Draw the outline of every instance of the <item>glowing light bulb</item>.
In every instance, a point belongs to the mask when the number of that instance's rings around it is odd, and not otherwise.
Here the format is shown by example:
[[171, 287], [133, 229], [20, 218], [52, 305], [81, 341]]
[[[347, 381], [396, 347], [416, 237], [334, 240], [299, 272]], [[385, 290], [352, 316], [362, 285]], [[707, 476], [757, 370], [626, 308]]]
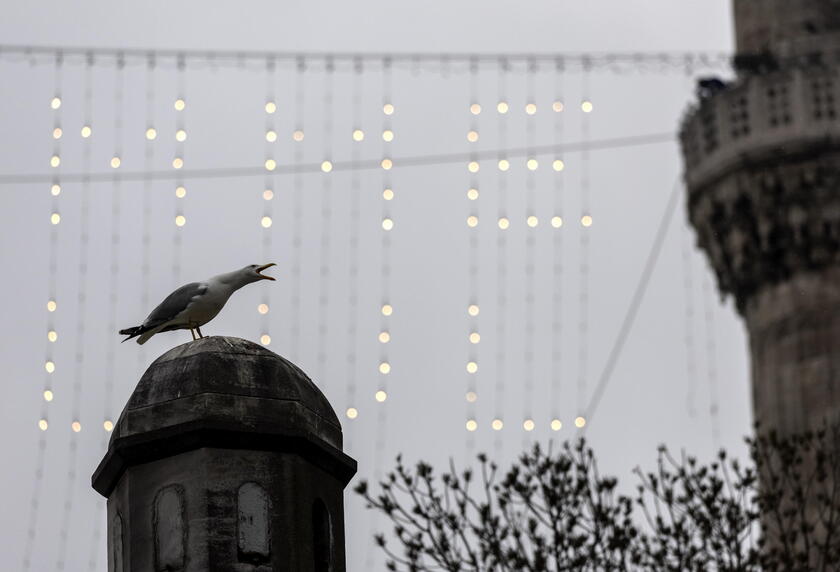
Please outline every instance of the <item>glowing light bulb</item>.
[[150, 141], [155, 140], [157, 136], [157, 132], [155, 128], [150, 127], [146, 129], [145, 135], [146, 139]]
[[503, 114], [507, 113], [509, 109], [509, 107], [508, 103], [504, 101], [500, 101], [497, 105], [497, 109], [498, 113]]
[[262, 334], [260, 338], [260, 342], [264, 345], [268, 345], [271, 343], [271, 339], [270, 335], [266, 334]]
[[72, 421], [71, 426], [72, 430], [77, 433], [81, 431], [81, 423], [78, 421]]
[[393, 163], [391, 159], [387, 158], [382, 159], [382, 160], [380, 164], [383, 170], [389, 170], [393, 167]]
[[537, 217], [533, 215], [527, 217], [527, 225], [532, 228], [536, 227], [538, 224], [538, 217]]
[[552, 227], [556, 228], [560, 228], [562, 226], [563, 222], [562, 218], [559, 216], [553, 216], [551, 220], [551, 223]]
[[272, 130], [268, 130], [265, 134], [265, 138], [267, 142], [275, 142], [277, 139], [277, 134], [276, 132]]
[[478, 224], [478, 217], [474, 215], [471, 215], [467, 217], [467, 225], [472, 228], [476, 227]]
[[267, 314], [269, 311], [269, 307], [266, 303], [262, 303], [258, 305], [257, 309], [258, 313], [262, 314], [263, 315]]
[[388, 316], [392, 315], [393, 311], [393, 310], [392, 306], [388, 304], [384, 304], [381, 308], [381, 312], [383, 316]]
[[592, 112], [594, 107], [592, 102], [588, 100], [584, 100], [581, 104], [581, 109], [584, 113], [588, 113]]
[[180, 227], [184, 226], [186, 222], [186, 218], [182, 215], [177, 215], [175, 218], [175, 222], [176, 226]]
[[387, 394], [384, 390], [379, 390], [375, 393], [375, 397], [376, 401], [381, 402], [379, 403], [384, 402], [387, 398]]
[[395, 110], [395, 108], [393, 104], [389, 103], [385, 103], [383, 106], [383, 112], [384, 114], [389, 116], [393, 114]]
[[537, 108], [536, 104], [532, 103], [527, 103], [525, 107], [525, 113], [529, 115], [533, 115], [537, 112]]
[[264, 108], [266, 113], [271, 114], [275, 113], [277, 109], [277, 104], [273, 101], [267, 101], [265, 104]]
[[387, 231], [393, 230], [394, 224], [393, 220], [389, 218], [386, 218], [382, 220], [382, 228]]
[[103, 427], [106, 432], [110, 432], [113, 430], [114, 426], [113, 422], [111, 420], [107, 419], [103, 422]]
[[469, 200], [474, 200], [478, 199], [479, 195], [479, 191], [478, 190], [474, 188], [470, 188], [467, 192], [467, 196]]
[[268, 216], [263, 216], [261, 220], [261, 226], [264, 228], [270, 228], [272, 225], [272, 219]]
[[560, 101], [558, 100], [553, 102], [552, 107], [553, 111], [558, 112], [558, 113], [563, 111], [564, 109], [564, 104]]
[[47, 373], [54, 373], [56, 368], [54, 362], [50, 361], [46, 361], [44, 365], [45, 369]]
[[535, 425], [534, 421], [530, 419], [526, 419], [523, 423], [523, 429], [526, 431], [533, 431], [535, 427]]
[[509, 220], [505, 217], [501, 217], [498, 221], [498, 227], [503, 230], [504, 230], [508, 229], [510, 224]]
[[481, 113], [481, 105], [477, 103], [472, 103], [470, 106], [470, 111], [473, 115], [477, 115]]
[[471, 344], [478, 344], [480, 341], [481, 337], [479, 333], [477, 332], [471, 332], [468, 338]]
[[553, 161], [552, 166], [555, 171], [559, 172], [564, 170], [565, 166], [565, 162], [559, 159], [557, 159]]
[[50, 107], [54, 110], [55, 110], [59, 109], [62, 103], [62, 101], [60, 97], [56, 96], [51, 100]]
[[53, 392], [48, 389], [43, 392], [43, 399], [48, 402], [50, 402], [53, 400], [54, 396]]
[[492, 421], [491, 426], [493, 430], [498, 431], [502, 429], [504, 425], [502, 420], [497, 418]]
[[476, 161], [470, 161], [467, 166], [468, 170], [472, 173], [476, 173], [479, 171], [480, 167], [478, 162]]
[[389, 142], [393, 141], [394, 137], [394, 134], [392, 130], [386, 130], [388, 129], [384, 130], [382, 134], [382, 138], [385, 142]]
[[558, 419], [553, 419], [550, 424], [551, 429], [554, 431], [558, 431], [563, 428], [562, 427], [562, 422]]
[[54, 196], [58, 196], [61, 192], [61, 186], [58, 184], [53, 184], [51, 187], [51, 194]]
[[81, 128], [80, 133], [82, 138], [87, 138], [91, 136], [92, 132], [91, 126], [85, 125]]
[[582, 226], [586, 227], [590, 227], [593, 223], [593, 218], [589, 215], [583, 215], [581, 218], [581, 222]]
[[537, 169], [539, 165], [538, 161], [536, 159], [532, 158], [527, 160], [526, 165], [529, 170], [533, 171]]
[[466, 368], [467, 372], [473, 374], [471, 373], [476, 373], [478, 370], [478, 365], [475, 361], [471, 361], [467, 363]]
[[115, 156], [111, 158], [110, 162], [110, 166], [115, 169], [119, 168], [121, 164], [121, 160], [119, 156]]
[[184, 186], [177, 186], [175, 190], [175, 194], [177, 198], [184, 198], [186, 194], [186, 190]]
[[347, 408], [346, 413], [347, 418], [352, 419], [356, 419], [358, 415], [358, 412], [356, 408], [351, 407]]
[[352, 134], [352, 137], [354, 141], [359, 142], [363, 141], [365, 136], [363, 131], [360, 129], [355, 129]]
[[57, 307], [57, 303], [53, 300], [49, 300], [47, 303], [47, 311], [52, 312], [56, 311]]
[[321, 167], [322, 172], [327, 173], [331, 172], [333, 166], [331, 162], [327, 160], [326, 160], [322, 162]]
[[174, 109], [177, 111], [183, 111], [185, 108], [186, 104], [184, 99], [180, 98], [175, 100], [174, 105]]
[[185, 130], [181, 129], [180, 129], [176, 131], [175, 136], [176, 141], [180, 142], [184, 142], [187, 138], [187, 134]]
[[473, 317], [478, 316], [480, 312], [479, 306], [475, 304], [469, 305], [467, 310], [469, 315]]
[[477, 394], [473, 391], [468, 391], [465, 396], [467, 402], [474, 403], [477, 399]]
[[184, 161], [181, 157], [177, 157], [173, 159], [172, 163], [172, 167], [175, 169], [180, 169], [184, 166]]
[[265, 190], [264, 190], [262, 195], [264, 200], [268, 201], [273, 199], [274, 195], [273, 191], [271, 189], [267, 189]]
[[383, 199], [387, 201], [391, 201], [394, 197], [394, 193], [392, 189], [388, 188], [387, 188], [383, 190]]
[[292, 135], [293, 140], [297, 142], [300, 142], [304, 140], [304, 134], [303, 130], [295, 130]]
[[465, 425], [467, 431], [474, 432], [477, 428], [477, 424], [476, 420], [472, 419], [468, 419]]
[[509, 161], [505, 159], [502, 159], [498, 161], [498, 166], [499, 170], [504, 171], [508, 171], [510, 167], [510, 165]]
[[61, 161], [59, 156], [57, 155], [53, 155], [50, 160], [50, 163], [51, 167], [56, 168], [59, 166]]
[[54, 127], [53, 133], [52, 135], [54, 139], [60, 139], [63, 133], [63, 131], [60, 127], [56, 127], [55, 129]]
[[40, 430], [45, 431], [48, 429], [48, 423], [46, 419], [40, 419], [38, 423], [38, 426]]
[[391, 370], [391, 365], [387, 362], [383, 362], [379, 364], [379, 372], [382, 374], [389, 374]]
[[276, 169], [277, 165], [276, 161], [273, 159], [267, 159], [264, 164], [265, 169], [268, 171], [272, 171]]
[[581, 416], [577, 416], [574, 422], [576, 427], [578, 428], [582, 428], [585, 426], [586, 422], [585, 418]]
[[391, 338], [390, 333], [387, 331], [383, 331], [379, 333], [378, 338], [379, 342], [384, 344], [389, 342]]
[[53, 342], [53, 343], [57, 341], [57, 336], [58, 338], [57, 332], [53, 330], [49, 330], [47, 335], [48, 341]]
[[467, 133], [467, 140], [470, 142], [477, 142], [479, 139], [479, 135], [477, 131], [473, 130], [472, 130]]
[[50, 217], [50, 220], [51, 224], [56, 225], [60, 223], [61, 219], [61, 217], [59, 213], [52, 213]]

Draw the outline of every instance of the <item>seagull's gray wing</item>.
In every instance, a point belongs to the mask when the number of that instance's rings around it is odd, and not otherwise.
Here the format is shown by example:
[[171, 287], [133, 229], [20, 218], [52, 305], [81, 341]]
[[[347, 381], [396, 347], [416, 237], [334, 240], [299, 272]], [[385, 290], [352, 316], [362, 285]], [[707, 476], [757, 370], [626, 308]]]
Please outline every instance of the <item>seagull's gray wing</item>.
[[173, 319], [180, 313], [186, 309], [196, 296], [202, 296], [207, 290], [207, 283], [195, 282], [184, 285], [177, 289], [164, 299], [149, 315], [143, 323], [143, 328], [146, 330], [152, 329]]

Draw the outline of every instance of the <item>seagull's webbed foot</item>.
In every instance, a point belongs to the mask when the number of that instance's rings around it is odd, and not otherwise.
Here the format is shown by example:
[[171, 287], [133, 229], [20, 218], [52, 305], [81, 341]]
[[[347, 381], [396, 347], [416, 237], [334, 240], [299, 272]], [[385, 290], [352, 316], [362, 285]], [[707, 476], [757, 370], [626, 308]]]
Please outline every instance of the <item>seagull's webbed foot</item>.
[[199, 338], [204, 338], [203, 333], [202, 335], [201, 331], [199, 327], [196, 327], [196, 330], [198, 333]]

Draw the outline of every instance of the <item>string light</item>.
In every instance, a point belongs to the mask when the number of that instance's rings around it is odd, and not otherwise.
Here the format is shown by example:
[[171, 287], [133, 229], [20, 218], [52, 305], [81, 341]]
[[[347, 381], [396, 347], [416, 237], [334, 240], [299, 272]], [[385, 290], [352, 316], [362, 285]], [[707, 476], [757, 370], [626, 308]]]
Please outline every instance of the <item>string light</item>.
[[53, 139], [59, 139], [62, 137], [63, 131], [60, 127], [55, 127], [57, 128], [54, 128], [52, 133]]
[[473, 403], [477, 401], [477, 395], [475, 391], [468, 391], [465, 396], [466, 401], [470, 403]]
[[581, 110], [585, 113], [589, 113], [593, 111], [593, 104], [592, 102], [588, 100], [584, 100], [581, 104]]
[[273, 101], [268, 101], [267, 103], [266, 101], [264, 108], [266, 113], [269, 114], [274, 114], [277, 110], [277, 106], [275, 102]]
[[77, 433], [81, 431], [81, 423], [78, 421], [72, 421], [71, 426], [72, 430]]
[[58, 184], [55, 184], [51, 185], [51, 193], [53, 197], [58, 196], [61, 192], [61, 186]]
[[156, 139], [157, 135], [157, 132], [155, 128], [151, 127], [148, 127], [145, 133], [145, 136], [148, 141], [152, 141]]
[[589, 227], [593, 224], [593, 220], [591, 216], [589, 215], [583, 215], [581, 218], [581, 225], [584, 227]]
[[56, 154], [51, 157], [50, 162], [50, 166], [54, 168], [56, 168], [60, 166], [61, 162], [60, 155]]
[[352, 134], [352, 137], [354, 141], [359, 142], [363, 141], [365, 136], [364, 132], [360, 129], [355, 129]]
[[177, 142], [182, 142], [186, 141], [187, 137], [187, 132], [183, 129], [178, 129], [175, 134], [175, 138]]
[[106, 432], [110, 432], [113, 430], [114, 426], [113, 421], [109, 420], [111, 419], [105, 419], [103, 423], [103, 427]]
[[378, 338], [379, 342], [384, 344], [389, 342], [391, 338], [390, 333], [386, 331], [383, 331], [379, 333]]
[[382, 137], [383, 141], [387, 142], [391, 142], [394, 138], [394, 134], [392, 130], [388, 129], [387, 129], [382, 132]]
[[471, 344], [478, 344], [480, 341], [481, 337], [479, 333], [474, 331], [470, 333], [468, 338]]
[[384, 158], [381, 162], [380, 164], [383, 170], [389, 170], [393, 167], [393, 163], [391, 159], [387, 158]]
[[[274, 162], [273, 155], [274, 150], [271, 144], [277, 141], [276, 121], [275, 114], [277, 107], [275, 102], [276, 90], [276, 63], [274, 57], [267, 57], [265, 64], [265, 86], [266, 93], [264, 134], [264, 154], [266, 162], [270, 161]], [[275, 184], [274, 178], [267, 173], [260, 187], [262, 191], [262, 216], [260, 220], [260, 227], [265, 230], [262, 234], [262, 260], [268, 260], [273, 250], [273, 233], [269, 230], [273, 223], [273, 205], [271, 201], [274, 195], [273, 189]], [[272, 340], [270, 333], [272, 326], [267, 312], [260, 317], [260, 343], [264, 346], [270, 345]], [[271, 302], [271, 289], [263, 283], [260, 288], [261, 301], [268, 308]]]
[[559, 172], [564, 170], [565, 166], [565, 162], [559, 159], [555, 159], [552, 163], [552, 166], [554, 170]]
[[564, 109], [564, 105], [561, 101], [557, 100], [553, 102], [552, 107], [553, 111], [557, 112], [558, 113], [562, 112]]
[[383, 112], [386, 116], [390, 116], [394, 114], [395, 109], [392, 103], [385, 103], [383, 106]]
[[505, 159], [502, 159], [498, 161], [498, 167], [500, 171], [508, 171], [510, 167], [510, 165], [509, 161]]
[[186, 107], [186, 103], [184, 99], [179, 98], [175, 100], [174, 105], [174, 109], [177, 111], [184, 111]]
[[526, 419], [523, 423], [523, 429], [528, 432], [533, 431], [535, 427], [535, 422], [531, 419]]
[[502, 217], [498, 219], [498, 226], [501, 230], [505, 230], [509, 228], [510, 224], [510, 223], [509, 219], [505, 217]]
[[[183, 168], [185, 161], [186, 119], [186, 89], [185, 85], [186, 67], [184, 54], [179, 54], [176, 58], [176, 98], [174, 104], [175, 113], [174, 118], [176, 137], [174, 149], [174, 154], [171, 164], [174, 171], [179, 171]], [[182, 198], [176, 197], [174, 208], [176, 227], [173, 232], [172, 241], [172, 274], [175, 281], [180, 283], [183, 236], [182, 228], [186, 225], [185, 202]], [[183, 180], [180, 173], [176, 173], [175, 182], [178, 187], [183, 186]], [[184, 133], [183, 140], [176, 135], [180, 132]]]
[[536, 104], [532, 103], [527, 103], [525, 107], [525, 113], [529, 115], [533, 115], [537, 112], [537, 108]]
[[45, 431], [48, 429], [49, 425], [47, 420], [43, 418], [39, 420], [38, 424], [39, 428], [41, 431]]
[[473, 374], [477, 372], [478, 370], [478, 365], [475, 361], [471, 361], [467, 363], [466, 368], [467, 372]]
[[57, 308], [57, 304], [56, 301], [52, 299], [48, 301], [46, 306], [48, 311], [51, 312], [55, 312]]
[[270, 335], [266, 334], [261, 334], [260, 339], [261, 344], [268, 346], [271, 342], [271, 338]]
[[186, 189], [184, 186], [180, 185], [176, 187], [175, 192], [175, 196], [178, 198], [184, 198], [186, 195]]
[[383, 190], [383, 194], [382, 195], [384, 200], [389, 201], [393, 199], [394, 197], [394, 193], [392, 189], [388, 188], [387, 188]]
[[559, 228], [563, 225], [563, 221], [562, 217], [558, 216], [553, 216], [551, 220], [551, 226], [555, 228]]
[[47, 335], [48, 339], [48, 341], [53, 342], [53, 343], [57, 341], [57, 332], [53, 330], [50, 330]]
[[498, 113], [502, 114], [506, 114], [508, 112], [509, 108], [509, 107], [508, 103], [504, 101], [500, 101], [497, 105], [497, 109]]
[[[469, 365], [465, 382], [465, 395], [467, 404], [465, 413], [467, 418], [466, 427], [470, 434], [477, 429], [475, 402], [477, 398], [477, 390], [479, 379], [477, 375], [478, 348], [474, 347], [480, 337], [478, 333], [479, 326], [477, 318], [479, 306], [472, 304], [468, 307], [467, 331], [471, 345], [466, 347], [466, 356], [468, 364], [476, 364], [476, 372], [469, 372]], [[478, 253], [479, 243], [477, 232], [468, 232], [468, 301], [475, 302], [478, 298], [479, 279], [478, 275], [479, 265], [479, 257]], [[468, 205], [467, 227], [474, 230], [478, 224], [478, 204], [474, 202], [479, 198], [477, 171], [470, 170], [467, 198], [471, 201]], [[472, 144], [479, 140], [478, 124], [481, 105], [472, 102], [468, 119], [467, 141]], [[470, 101], [478, 100], [478, 62], [470, 61]], [[473, 436], [468, 436], [466, 444], [469, 453], [475, 445]], [[469, 146], [472, 161], [477, 166], [474, 146]]]
[[379, 403], [386, 401], [387, 397], [387, 393], [383, 390], [379, 390], [375, 392], [375, 397], [376, 401], [381, 402]]
[[466, 422], [465, 426], [467, 430], [468, 431], [472, 432], [476, 431], [478, 425], [475, 419], [468, 419]]
[[44, 365], [46, 372], [51, 374], [55, 372], [56, 368], [54, 363], [55, 362], [47, 360]]
[[479, 197], [479, 193], [478, 189], [474, 188], [470, 188], [469, 190], [468, 188], [467, 195], [468, 199], [473, 201], [478, 199]]
[[265, 189], [262, 195], [264, 200], [266, 201], [270, 201], [274, 198], [274, 194], [273, 190], [269, 189]]
[[386, 362], [382, 362], [379, 366], [379, 372], [382, 374], [386, 375], [390, 373], [391, 369], [391, 368], [390, 364]]
[[346, 415], [348, 419], [355, 419], [358, 417], [358, 413], [357, 409], [353, 407], [349, 407], [346, 411]]
[[259, 314], [267, 314], [269, 311], [269, 306], [265, 303], [260, 303], [257, 308]]
[[302, 142], [304, 139], [304, 131], [299, 129], [293, 132], [292, 137], [294, 141], [298, 142]]
[[87, 138], [91, 136], [92, 132], [92, 130], [90, 126], [86, 125], [81, 128], [80, 133], [82, 138]]
[[475, 161], [470, 161], [467, 167], [470, 173], [475, 173], [479, 172], [480, 168], [479, 162]]
[[327, 173], [331, 172], [333, 167], [332, 163], [330, 161], [326, 160], [321, 163], [321, 168], [322, 172]]
[[276, 169], [277, 165], [276, 161], [273, 159], [268, 159], [264, 162], [264, 166], [267, 171], [273, 171]]
[[175, 218], [175, 223], [177, 227], [182, 227], [186, 224], [186, 220], [185, 216], [181, 215], [177, 215]]
[[389, 218], [384, 218], [381, 225], [384, 230], [389, 231], [393, 229], [394, 225], [393, 220]]
[[267, 229], [271, 227], [272, 225], [272, 221], [271, 217], [267, 216], [263, 216], [261, 219], [261, 225], [262, 227]]
[[586, 424], [586, 419], [581, 416], [577, 416], [579, 417], [576, 417], [574, 422], [576, 427], [579, 428], [583, 428]]
[[467, 140], [472, 143], [476, 142], [479, 140], [479, 136], [478, 132], [474, 130], [470, 130], [467, 134]]
[[558, 419], [554, 419], [553, 418], [550, 424], [550, 427], [552, 431], [558, 431], [562, 429], [562, 422]]
[[538, 217], [534, 216], [535, 215], [531, 215], [527, 217], [526, 221], [528, 226], [532, 228], [534, 228], [538, 226]]
[[268, 130], [265, 134], [265, 138], [267, 142], [271, 143], [276, 142], [277, 138], [277, 134], [276, 131], [272, 130]]
[[481, 105], [477, 103], [472, 103], [470, 106], [470, 112], [474, 115], [479, 115], [481, 112]]
[[56, 213], [52, 213], [50, 217], [50, 221], [52, 225], [57, 225], [61, 222], [61, 218], [60, 214]]
[[120, 157], [116, 156], [115, 156], [111, 158], [110, 162], [110, 166], [115, 169], [119, 168], [121, 165], [121, 161]]
[[57, 110], [61, 107], [62, 101], [60, 97], [56, 96], [52, 98], [51, 103], [50, 105], [52, 110]]
[[494, 431], [500, 431], [504, 426], [503, 420], [497, 418], [492, 421], [491, 426]]
[[468, 307], [468, 313], [469, 315], [474, 317], [479, 315], [480, 311], [479, 306], [474, 304], [473, 304], [469, 306]]

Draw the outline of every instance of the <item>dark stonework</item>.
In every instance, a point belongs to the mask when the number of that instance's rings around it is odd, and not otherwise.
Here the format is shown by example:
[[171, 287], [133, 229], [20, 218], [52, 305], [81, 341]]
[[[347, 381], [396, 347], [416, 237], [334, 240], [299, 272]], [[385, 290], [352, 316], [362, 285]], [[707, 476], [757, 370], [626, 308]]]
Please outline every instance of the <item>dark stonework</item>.
[[820, 426], [825, 421], [840, 421], [840, 394], [836, 389], [840, 367], [840, 0], [734, 0], [738, 77], [732, 81], [703, 80], [698, 86], [698, 101], [686, 114], [679, 131], [684, 159], [689, 219], [716, 275], [720, 294], [732, 296], [749, 332], [752, 365], [753, 410], [762, 429], [793, 433]]
[[311, 380], [293, 364], [259, 345], [238, 338], [209, 337], [176, 347], [157, 359], [143, 375], [114, 429], [107, 453], [91, 479], [94, 488], [108, 499], [108, 572], [185, 571], [345, 571], [343, 489], [356, 471], [356, 462], [342, 452], [341, 428], [333, 409]]

